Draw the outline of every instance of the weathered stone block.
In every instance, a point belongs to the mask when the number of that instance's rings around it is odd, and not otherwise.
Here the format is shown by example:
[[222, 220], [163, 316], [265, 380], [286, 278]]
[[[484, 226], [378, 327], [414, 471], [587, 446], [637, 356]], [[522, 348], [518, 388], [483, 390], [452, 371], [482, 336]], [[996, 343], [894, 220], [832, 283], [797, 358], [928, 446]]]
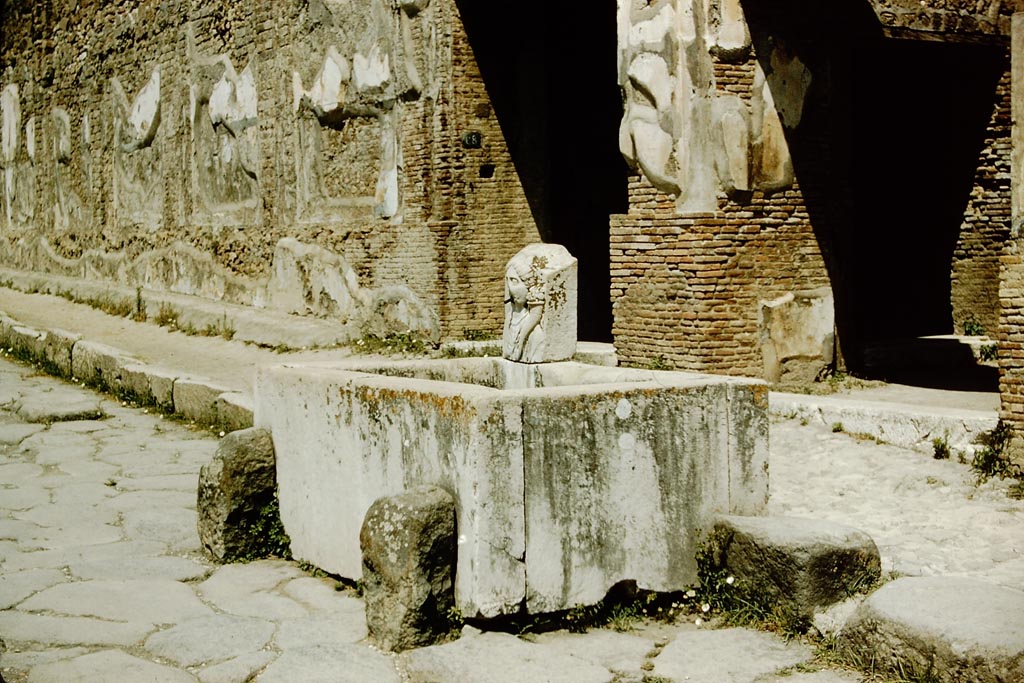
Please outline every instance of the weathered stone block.
[[156, 368], [140, 363], [125, 365], [122, 369], [122, 381], [125, 392], [143, 404], [152, 404], [161, 409], [167, 411], [173, 411], [173, 386], [178, 374], [173, 371]]
[[43, 359], [63, 377], [70, 377], [72, 373], [72, 355], [73, 347], [82, 339], [80, 334], [58, 329], [50, 329], [46, 333], [42, 342]]
[[759, 327], [759, 333], [765, 376], [768, 381], [805, 384], [812, 382], [828, 367], [834, 362], [834, 333], [835, 321], [833, 297], [830, 290], [818, 290], [813, 292], [789, 293], [775, 300], [761, 303]]
[[363, 570], [363, 589], [369, 633], [382, 648], [393, 651], [434, 644], [449, 632], [449, 614], [454, 606], [454, 575], [456, 552], [456, 515], [454, 498], [441, 488], [428, 486], [415, 489], [403, 494], [378, 499], [368, 510], [360, 535]]
[[275, 494], [275, 452], [269, 432], [255, 428], [228, 433], [222, 440], [212, 460], [200, 469], [197, 503], [199, 537], [204, 548], [219, 561], [228, 561], [258, 554], [261, 548], [260, 539], [254, 537], [250, 532], [262, 508], [272, 501]]
[[218, 423], [217, 400], [222, 394], [234, 392], [232, 388], [215, 384], [208, 380], [197, 378], [178, 378], [173, 385], [173, 404], [175, 413], [183, 417], [209, 426]]
[[140, 363], [138, 359], [125, 354], [119, 349], [95, 342], [81, 341], [74, 344], [72, 351], [72, 376], [89, 384], [97, 385], [111, 391], [116, 392], [123, 388], [122, 373], [122, 368], [127, 365]]
[[876, 671], [943, 683], [970, 681], [974, 683], [1005, 683], [1024, 680], [1024, 592], [974, 579], [958, 577], [905, 577], [883, 586], [865, 601], [840, 633], [840, 647], [853, 658], [873, 663]]
[[880, 577], [880, 556], [874, 541], [864, 533], [851, 527], [821, 520], [778, 517], [744, 517], [728, 516], [716, 522], [711, 540], [718, 565], [737, 578], [736, 589], [798, 626], [808, 624], [815, 611], [841, 601], [874, 583]]

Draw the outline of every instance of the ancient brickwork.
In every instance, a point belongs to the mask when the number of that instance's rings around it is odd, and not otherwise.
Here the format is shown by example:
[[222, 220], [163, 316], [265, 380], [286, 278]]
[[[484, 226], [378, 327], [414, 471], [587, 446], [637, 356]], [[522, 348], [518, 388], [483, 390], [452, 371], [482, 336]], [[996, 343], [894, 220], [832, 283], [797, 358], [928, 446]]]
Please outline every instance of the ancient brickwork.
[[[157, 3], [122, 0], [115, 2], [25, 3], [6, 9], [2, 36], [3, 202], [0, 256], [4, 264], [351, 321], [381, 315], [391, 328], [428, 320], [425, 331], [459, 337], [465, 330], [500, 332], [503, 264], [523, 245], [540, 240], [452, 0], [344, 1], [202, 0]], [[469, 132], [479, 133], [480, 146], [462, 144]]]
[[[756, 376], [765, 375], [760, 318], [762, 305], [788, 293], [828, 288], [830, 279], [802, 192], [796, 183], [783, 128], [799, 126], [811, 74], [795, 55], [779, 43], [758, 60], [735, 2], [714, 2], [709, 16], [688, 12], [690, 2], [662, 3], [629, 16], [633, 29], [620, 35], [621, 71], [628, 95], [621, 145], [637, 171], [630, 181], [628, 214], [611, 217], [611, 271], [615, 345], [623, 363]], [[686, 74], [673, 77], [659, 62], [672, 38], [658, 38], [673, 12], [683, 12], [696, 26], [698, 48], [688, 52]], [[668, 94], [677, 86], [685, 94], [693, 81], [712, 86], [681, 108], [688, 121], [675, 127], [665, 125]], [[682, 128], [683, 143], [673, 144], [672, 137]], [[686, 156], [676, 153], [681, 145], [688, 145]]]
[[987, 130], [984, 146], [980, 153], [972, 193], [966, 209], [951, 268], [953, 322], [957, 333], [982, 331], [994, 336], [998, 327], [999, 315], [999, 258], [1009, 235], [1011, 224], [1010, 187], [1011, 133], [1011, 78], [1008, 70], [1001, 80], [995, 94], [995, 105]]
[[829, 280], [799, 187], [769, 195], [757, 191], [748, 203], [727, 202], [719, 213], [681, 216], [674, 212], [672, 199], [657, 192], [639, 176], [630, 181], [631, 213], [612, 218], [611, 245], [616, 348], [622, 361], [638, 365], [668, 365], [684, 369], [754, 376], [763, 375], [763, 363], [758, 342], [760, 301], [771, 300], [787, 292], [828, 286]]

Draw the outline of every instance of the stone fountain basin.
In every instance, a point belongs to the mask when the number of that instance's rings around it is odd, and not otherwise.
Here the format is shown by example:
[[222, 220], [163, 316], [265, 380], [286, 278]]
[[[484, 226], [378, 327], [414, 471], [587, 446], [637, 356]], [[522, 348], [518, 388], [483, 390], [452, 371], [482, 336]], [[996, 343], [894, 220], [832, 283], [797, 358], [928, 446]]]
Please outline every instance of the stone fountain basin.
[[455, 591], [461, 614], [489, 617], [518, 612], [542, 613], [598, 602], [615, 583], [633, 579], [642, 589], [676, 591], [696, 582], [696, 547], [717, 514], [763, 515], [768, 499], [767, 388], [761, 381], [686, 373], [600, 367], [571, 362], [527, 365], [494, 358], [467, 359], [284, 365], [259, 369], [255, 386], [255, 424], [272, 432], [276, 453], [281, 515], [295, 558], [353, 580], [362, 576], [359, 534], [364, 515], [375, 499], [425, 484], [437, 484], [457, 499], [459, 546]]

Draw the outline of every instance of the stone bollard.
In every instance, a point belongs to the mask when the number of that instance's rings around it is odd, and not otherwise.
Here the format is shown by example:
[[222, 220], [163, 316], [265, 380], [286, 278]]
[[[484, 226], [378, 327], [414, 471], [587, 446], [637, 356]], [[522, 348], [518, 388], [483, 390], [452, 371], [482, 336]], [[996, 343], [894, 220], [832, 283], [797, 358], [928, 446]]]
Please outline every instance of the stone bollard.
[[449, 632], [454, 600], [454, 571], [456, 556], [456, 524], [455, 501], [451, 495], [438, 487], [429, 486], [414, 489], [402, 494], [379, 498], [368, 510], [360, 534], [363, 563], [363, 591], [369, 633], [381, 648], [395, 652], [436, 643]]
[[260, 517], [273, 502], [276, 483], [275, 454], [270, 432], [260, 429], [250, 428], [229, 433], [222, 439], [212, 460], [200, 469], [197, 504], [199, 537], [204, 548], [217, 560], [226, 562], [262, 556], [267, 539], [260, 538], [252, 531], [266, 525]]

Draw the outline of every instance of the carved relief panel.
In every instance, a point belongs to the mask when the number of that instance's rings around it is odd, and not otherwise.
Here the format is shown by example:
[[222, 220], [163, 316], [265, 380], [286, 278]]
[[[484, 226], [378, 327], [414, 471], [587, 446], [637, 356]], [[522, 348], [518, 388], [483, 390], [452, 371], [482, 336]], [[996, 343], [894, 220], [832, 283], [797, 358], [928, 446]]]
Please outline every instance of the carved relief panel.
[[151, 231], [158, 228], [162, 219], [164, 199], [162, 157], [157, 137], [161, 114], [161, 88], [160, 71], [156, 68], [147, 83], [131, 101], [119, 80], [115, 76], [111, 81], [113, 105], [114, 135], [113, 155], [114, 167], [113, 187], [114, 207], [119, 225], [140, 225]]

